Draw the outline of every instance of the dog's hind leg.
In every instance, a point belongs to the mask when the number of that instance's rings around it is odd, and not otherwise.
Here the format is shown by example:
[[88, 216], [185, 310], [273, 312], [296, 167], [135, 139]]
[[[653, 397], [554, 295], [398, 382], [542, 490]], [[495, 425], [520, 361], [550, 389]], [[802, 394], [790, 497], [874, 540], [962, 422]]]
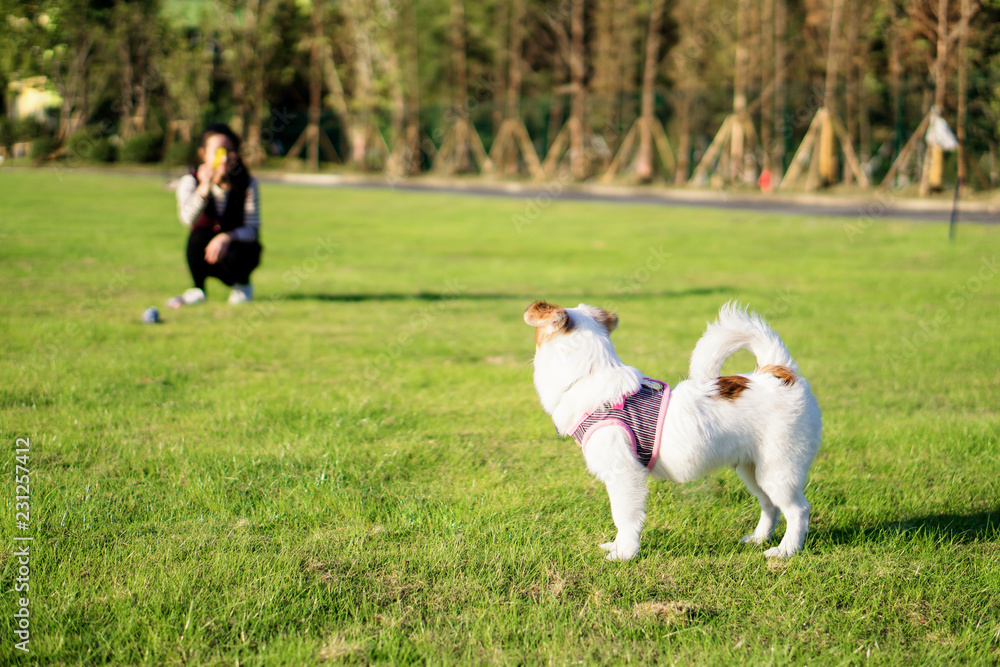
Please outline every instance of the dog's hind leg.
[[760, 481], [762, 486], [786, 518], [786, 531], [779, 545], [765, 551], [765, 557], [790, 557], [802, 549], [809, 524], [810, 506], [804, 495], [803, 488], [799, 486], [790, 486], [787, 480], [773, 481], [766, 479]]
[[629, 560], [638, 553], [641, 533], [645, 518], [645, 503], [648, 490], [646, 484], [648, 472], [637, 460], [631, 450], [630, 441], [621, 428], [607, 427], [593, 434], [587, 443], [585, 454], [589, 470], [606, 485], [617, 534], [615, 541], [602, 544], [602, 548], [609, 552], [607, 560]]
[[752, 463], [737, 465], [736, 470], [749, 490], [759, 501], [761, 515], [758, 523], [753, 533], [745, 536], [741, 539], [741, 543], [761, 544], [769, 540], [778, 518], [779, 511], [768, 495], [758, 484], [756, 478], [756, 466]]

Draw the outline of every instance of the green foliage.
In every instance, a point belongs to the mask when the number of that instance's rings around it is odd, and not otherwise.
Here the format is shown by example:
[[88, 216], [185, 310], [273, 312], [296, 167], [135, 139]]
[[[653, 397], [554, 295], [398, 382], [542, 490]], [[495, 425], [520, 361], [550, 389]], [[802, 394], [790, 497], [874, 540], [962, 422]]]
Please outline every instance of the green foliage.
[[0, 23], [0, 41], [4, 46], [0, 51], [0, 82], [6, 82], [19, 77], [36, 75], [44, 72], [44, 63], [42, 59], [46, 51], [58, 38], [53, 32], [49, 15], [45, 10], [44, 3], [15, 0], [0, 0], [0, 15], [3, 19]]
[[[254, 277], [258, 300], [241, 308], [226, 305], [227, 289], [213, 280], [205, 304], [174, 312], [161, 306], [189, 285], [174, 199], [160, 179], [0, 169], [3, 206], [0, 234], [0, 331], [0, 494], [13, 509], [16, 437], [31, 439], [31, 659], [41, 664], [485, 664], [995, 664], [1000, 658], [1000, 514], [997, 312], [1000, 308], [1000, 227], [963, 225], [950, 246], [944, 224], [759, 214], [737, 211], [263, 185], [265, 261]], [[625, 361], [673, 384], [684, 377], [691, 348], [722, 302], [736, 298], [763, 313], [787, 343], [821, 403], [825, 442], [810, 474], [811, 527], [804, 553], [787, 562], [767, 562], [759, 549], [737, 544], [757, 519], [756, 503], [728, 470], [685, 485], [652, 482], [642, 551], [635, 563], [607, 563], [597, 544], [615, 535], [604, 490], [585, 470], [576, 445], [556, 435], [531, 386], [533, 335], [520, 317], [536, 298], [612, 307], [622, 319], [613, 339]], [[14, 517], [0, 524], [0, 544], [15, 545]], [[160, 305], [164, 324], [141, 325], [141, 312]], [[17, 560], [0, 559], [1, 580], [13, 582]], [[0, 613], [0, 636], [13, 637], [14, 617]], [[724, 372], [749, 371], [753, 360], [735, 359]], [[22, 661], [7, 640], [0, 662]]]
[[77, 131], [68, 137], [66, 144], [66, 161], [79, 161], [84, 162], [107, 163], [115, 161], [117, 154], [116, 148], [107, 134], [98, 127], [89, 127]]
[[0, 145], [9, 151], [14, 143], [17, 141], [17, 134], [15, 125], [15, 121], [7, 117], [0, 116]]
[[120, 155], [122, 162], [141, 163], [152, 163], [160, 160], [163, 141], [163, 134], [154, 132], [142, 132], [121, 143]]
[[197, 141], [185, 142], [178, 140], [172, 144], [163, 159], [170, 165], [194, 165], [197, 161]]
[[58, 147], [58, 143], [55, 138], [49, 135], [42, 135], [32, 139], [30, 154], [31, 159], [36, 162], [42, 162], [48, 159], [56, 149]]
[[12, 131], [15, 141], [31, 141], [35, 139], [50, 134], [45, 125], [34, 117], [27, 117], [27, 118], [12, 120]]

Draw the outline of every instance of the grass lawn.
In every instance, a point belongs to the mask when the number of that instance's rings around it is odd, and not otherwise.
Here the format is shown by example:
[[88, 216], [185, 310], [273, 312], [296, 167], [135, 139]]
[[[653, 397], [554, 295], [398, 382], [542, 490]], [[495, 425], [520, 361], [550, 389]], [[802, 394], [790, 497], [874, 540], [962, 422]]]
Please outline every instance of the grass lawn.
[[[963, 226], [950, 246], [945, 226], [885, 220], [805, 218], [690, 209], [263, 185], [264, 265], [255, 273], [256, 303], [231, 308], [221, 283], [209, 284], [209, 303], [176, 312], [162, 308], [166, 299], [189, 286], [172, 192], [156, 177], [0, 170], [0, 493], [0, 663], [85, 664], [299, 665], [323, 662], [801, 664], [996, 664], [1000, 648], [1000, 227]], [[632, 563], [607, 563], [597, 544], [615, 536], [605, 491], [586, 471], [574, 442], [558, 438], [532, 387], [533, 330], [521, 321], [524, 308], [539, 297], [569, 306], [583, 301], [618, 311], [622, 323], [614, 337], [622, 359], [671, 384], [683, 380], [692, 346], [722, 303], [736, 298], [766, 315], [810, 380], [824, 414], [824, 440], [807, 488], [813, 520], [803, 553], [788, 561], [766, 561], [760, 548], [737, 544], [756, 523], [758, 508], [733, 471], [723, 471], [687, 486], [653, 483], [642, 550]], [[26, 531], [16, 527], [16, 442], [30, 440], [30, 519]], [[29, 595], [30, 654], [15, 650], [18, 600]], [[29, 592], [17, 592], [20, 540], [30, 535]], [[166, 322], [143, 326], [139, 315], [154, 304]], [[727, 362], [726, 372], [748, 370], [754, 361], [742, 354]]]

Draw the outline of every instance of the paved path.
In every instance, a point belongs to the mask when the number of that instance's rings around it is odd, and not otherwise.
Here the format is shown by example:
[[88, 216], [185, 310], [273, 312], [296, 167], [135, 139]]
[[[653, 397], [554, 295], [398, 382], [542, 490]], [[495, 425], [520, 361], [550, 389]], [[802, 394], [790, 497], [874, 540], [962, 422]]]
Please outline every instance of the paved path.
[[[766, 195], [740, 191], [697, 190], [693, 189], [565, 184], [558, 182], [530, 184], [477, 180], [443, 180], [426, 177], [393, 181], [384, 177], [323, 174], [286, 174], [258, 172], [258, 180], [316, 187], [345, 187], [420, 192], [431, 192], [524, 199], [607, 202], [612, 203], [723, 209], [760, 213], [853, 218], [868, 220], [888, 218], [947, 223], [950, 218], [952, 203], [950, 199], [913, 200], [899, 197], [890, 192], [875, 193], [862, 197], [801, 194], [776, 194]], [[1000, 224], [1000, 199], [993, 202], [959, 202], [958, 221], [965, 222]]]
[[[657, 186], [640, 187], [552, 182], [544, 183], [517, 183], [476, 178], [444, 180], [426, 176], [409, 179], [392, 179], [379, 175], [286, 173], [262, 170], [255, 174], [260, 181], [315, 187], [345, 187], [420, 192], [432, 192], [546, 201], [552, 199], [679, 207], [709, 208], [757, 213], [854, 218], [867, 224], [879, 219], [896, 219], [948, 223], [952, 206], [951, 198], [920, 199], [904, 198], [891, 192], [875, 192], [863, 195], [834, 195], [799, 193], [766, 195], [742, 190], [725, 191]], [[987, 201], [959, 201], [958, 222], [1000, 224], [1000, 193]], [[105, 169], [89, 167], [76, 167], [77, 171], [153, 177], [158, 171], [145, 169]], [[159, 176], [170, 176], [159, 170]]]

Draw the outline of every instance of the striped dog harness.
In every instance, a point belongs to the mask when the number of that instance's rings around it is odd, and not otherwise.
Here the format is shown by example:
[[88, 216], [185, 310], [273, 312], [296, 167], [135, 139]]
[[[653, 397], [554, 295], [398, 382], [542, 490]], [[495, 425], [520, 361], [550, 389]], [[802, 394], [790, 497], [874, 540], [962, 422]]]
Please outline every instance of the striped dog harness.
[[617, 426], [625, 430], [630, 439], [634, 454], [639, 462], [649, 470], [654, 468], [658, 455], [663, 424], [670, 397], [670, 388], [666, 383], [648, 378], [644, 378], [642, 385], [636, 393], [624, 397], [617, 403], [606, 403], [583, 419], [572, 432], [572, 436], [583, 450], [588, 441], [599, 429], [609, 426]]

